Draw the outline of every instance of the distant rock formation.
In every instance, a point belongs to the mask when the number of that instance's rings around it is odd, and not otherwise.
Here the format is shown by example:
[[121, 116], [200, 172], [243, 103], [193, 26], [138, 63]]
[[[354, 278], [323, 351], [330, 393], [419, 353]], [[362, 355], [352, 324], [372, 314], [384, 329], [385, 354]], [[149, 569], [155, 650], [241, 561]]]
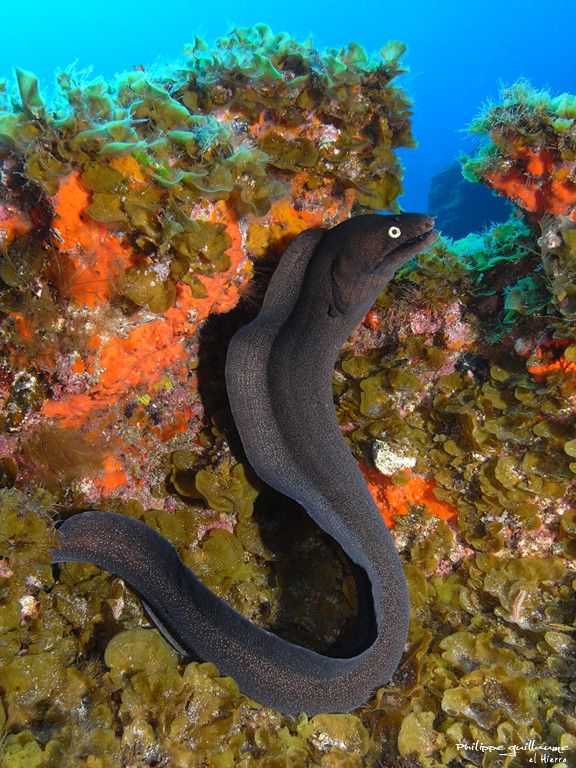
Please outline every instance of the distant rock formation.
[[511, 206], [507, 201], [491, 192], [486, 186], [469, 182], [462, 176], [460, 163], [454, 162], [435, 175], [431, 180], [428, 199], [428, 212], [437, 218], [436, 227], [446, 236], [456, 239], [462, 238], [472, 232], [479, 232], [494, 222], [506, 221], [511, 211]]

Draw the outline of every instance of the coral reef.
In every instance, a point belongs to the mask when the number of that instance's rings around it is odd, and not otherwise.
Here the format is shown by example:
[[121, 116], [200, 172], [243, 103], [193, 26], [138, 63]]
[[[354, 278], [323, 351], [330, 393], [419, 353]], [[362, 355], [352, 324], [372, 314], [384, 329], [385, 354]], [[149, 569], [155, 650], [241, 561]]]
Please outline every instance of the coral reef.
[[60, 73], [58, 101], [48, 106], [33, 75], [22, 71], [0, 110], [0, 306], [2, 326], [0, 469], [0, 691], [0, 768], [159, 766], [222, 768], [531, 765], [546, 744], [569, 766], [576, 747], [574, 708], [576, 397], [574, 116], [573, 97], [553, 98], [518, 85], [476, 122], [491, 140], [466, 166], [467, 172], [508, 196], [517, 209], [509, 221], [451, 244], [440, 243], [405, 267], [345, 346], [333, 375], [337, 417], [401, 551], [411, 590], [412, 617], [409, 647], [394, 679], [357, 713], [288, 718], [254, 704], [208, 663], [184, 662], [149, 624], [136, 597], [118, 580], [93, 567], [70, 564], [53, 574], [48, 551], [55, 541], [54, 520], [72, 510], [94, 506], [138, 517], [161, 530], [205, 583], [253, 620], [320, 651], [335, 642], [355, 613], [354, 583], [347, 564], [300, 510], [261, 485], [248, 468], [230, 422], [221, 380], [226, 341], [253, 312], [278, 253], [305, 227], [334, 224], [356, 210], [394, 206], [402, 184], [394, 148], [411, 144], [409, 101], [393, 84], [404, 46], [390, 42], [374, 61], [358, 46], [323, 53], [260, 26], [230, 33], [212, 51], [199, 39], [185, 50], [186, 61], [168, 70], [129, 72], [112, 83], [90, 82], [72, 70]]

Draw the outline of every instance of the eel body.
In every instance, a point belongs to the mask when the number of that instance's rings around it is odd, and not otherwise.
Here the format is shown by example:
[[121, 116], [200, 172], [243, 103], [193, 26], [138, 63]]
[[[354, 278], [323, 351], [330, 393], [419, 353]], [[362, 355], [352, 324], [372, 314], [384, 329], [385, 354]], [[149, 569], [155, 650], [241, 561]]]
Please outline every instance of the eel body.
[[409, 608], [405, 577], [394, 544], [357, 465], [343, 439], [334, 411], [331, 381], [336, 355], [356, 325], [360, 322], [398, 266], [436, 240], [432, 219], [418, 214], [357, 216], [329, 230], [313, 229], [299, 235], [283, 255], [269, 285], [260, 313], [231, 339], [226, 362], [226, 383], [233, 416], [247, 457], [257, 474], [268, 484], [299, 502], [318, 525], [338, 542], [351, 561], [359, 595], [359, 614], [354, 633], [339, 656], [325, 656], [287, 641], [253, 624], [206, 588], [182, 562], [175, 549], [158, 533], [146, 525], [126, 516], [90, 510], [71, 516], [60, 526], [60, 548], [52, 552], [54, 562], [88, 561], [123, 578], [144, 600], [154, 620], [177, 647], [216, 664], [221, 673], [233, 675], [242, 691], [260, 702], [288, 714], [349, 711], [365, 703], [375, 688], [388, 682], [400, 661], [407, 635]]

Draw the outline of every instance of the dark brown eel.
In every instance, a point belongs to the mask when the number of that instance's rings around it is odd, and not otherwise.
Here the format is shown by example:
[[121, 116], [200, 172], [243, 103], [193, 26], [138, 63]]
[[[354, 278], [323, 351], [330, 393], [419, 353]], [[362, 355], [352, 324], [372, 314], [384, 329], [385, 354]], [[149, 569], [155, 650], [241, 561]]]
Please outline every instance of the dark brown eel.
[[250, 622], [207, 589], [182, 562], [173, 546], [149, 526], [123, 515], [88, 510], [67, 518], [60, 528], [60, 547], [52, 553], [55, 562], [76, 561], [93, 563], [123, 578], [144, 600], [157, 624], [177, 647], [216, 664], [221, 673], [233, 675], [242, 691], [260, 702], [288, 714], [350, 711], [366, 702], [375, 688], [388, 682], [400, 660], [407, 637], [409, 606], [405, 576], [395, 546], [357, 465], [343, 439], [334, 411], [331, 383], [336, 354], [401, 264], [436, 240], [432, 219], [418, 214], [356, 216], [331, 229], [310, 229], [297, 237], [283, 255], [272, 278], [258, 316], [233, 336], [226, 361], [226, 383], [232, 411], [247, 457], [257, 474], [268, 484], [300, 503], [319, 526], [337, 541], [351, 561], [359, 591], [359, 614], [355, 633], [338, 656], [326, 656], [286, 641]]

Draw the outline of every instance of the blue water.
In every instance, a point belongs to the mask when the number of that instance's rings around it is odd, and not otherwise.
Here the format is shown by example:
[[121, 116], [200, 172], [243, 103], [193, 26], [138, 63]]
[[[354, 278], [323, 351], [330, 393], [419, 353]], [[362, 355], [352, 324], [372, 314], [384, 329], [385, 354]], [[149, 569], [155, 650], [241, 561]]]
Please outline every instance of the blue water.
[[103, 0], [91, 1], [0, 0], [3, 35], [0, 50], [0, 76], [13, 80], [13, 65], [36, 72], [48, 94], [52, 88], [55, 70], [76, 62], [79, 68], [91, 67], [94, 75], [109, 76], [138, 64], [149, 65], [158, 59], [168, 62], [179, 55], [183, 45], [198, 34], [209, 42], [226, 33], [231, 26], [246, 26], [263, 21], [275, 31], [286, 31], [299, 40], [311, 36], [318, 47], [340, 47], [355, 39], [370, 52], [379, 50], [388, 39], [399, 39], [410, 46], [403, 60], [412, 70], [397, 80], [415, 101], [413, 129], [420, 146], [401, 153], [405, 168], [405, 193], [400, 201], [405, 210], [426, 210], [429, 182], [434, 173], [474, 145], [463, 130], [487, 101], [496, 99], [501, 86], [524, 76], [536, 87], [560, 92], [576, 90], [576, 67], [573, 56], [576, 24], [573, 2], [566, 0], [526, 0], [522, 2], [487, 0], [483, 2], [376, 2], [372, 0], [349, 0], [345, 3], [322, 0], [252, 0], [248, 2], [172, 0], [163, 2]]

